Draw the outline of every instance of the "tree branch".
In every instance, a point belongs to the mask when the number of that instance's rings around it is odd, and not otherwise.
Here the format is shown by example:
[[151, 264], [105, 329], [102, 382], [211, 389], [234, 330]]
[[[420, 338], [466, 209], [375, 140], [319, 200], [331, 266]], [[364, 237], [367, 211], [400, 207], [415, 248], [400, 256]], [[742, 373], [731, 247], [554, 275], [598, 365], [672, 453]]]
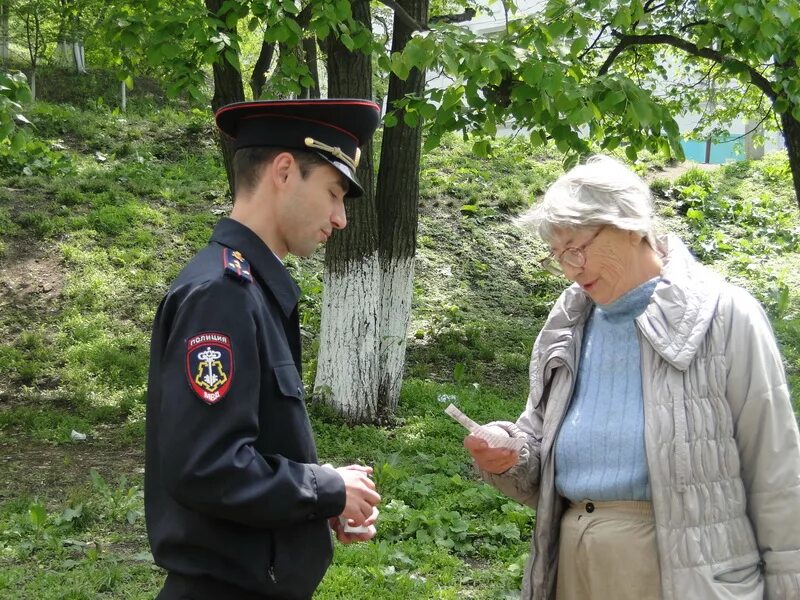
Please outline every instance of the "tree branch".
[[654, 12], [659, 9], [664, 7], [668, 3], [664, 2], [658, 5], [654, 5], [655, 0], [647, 0], [643, 7], [643, 11], [646, 13], [650, 13]]
[[605, 74], [619, 55], [628, 48], [641, 45], [668, 45], [679, 49], [691, 55], [707, 59], [720, 64], [727, 62], [735, 64], [748, 72], [751, 82], [764, 92], [773, 102], [777, 99], [777, 94], [772, 88], [771, 83], [760, 73], [749, 65], [737, 59], [728, 57], [716, 50], [709, 48], [701, 48], [691, 42], [670, 34], [632, 35], [614, 33], [619, 39], [618, 45], [614, 48], [598, 71], [599, 76]]
[[700, 19], [700, 20], [689, 22], [681, 25], [680, 30], [685, 31], [693, 27], [710, 24], [712, 22], [707, 19]]
[[760, 121], [752, 128], [743, 134], [732, 139], [728, 140], [728, 142], [735, 142], [740, 140], [744, 138], [748, 135], [752, 133], [756, 130], [769, 118], [770, 114], [775, 111], [769, 110], [768, 109]]
[[[416, 20], [395, 0], [378, 0], [378, 2], [384, 5], [393, 11], [398, 18], [410, 29], [416, 31], [427, 31], [429, 27], [420, 23]], [[428, 24], [445, 23], [458, 23], [472, 20], [476, 14], [475, 8], [465, 8], [464, 12], [456, 14], [443, 15], [433, 16], [428, 19]]]
[[421, 30], [427, 30], [428, 28], [419, 23], [405, 11], [399, 3], [393, 0], [379, 0], [380, 3], [383, 4], [393, 10], [395, 14], [409, 29], [418, 31]]
[[595, 39], [579, 56], [579, 60], [583, 60], [587, 56], [590, 51], [594, 49], [600, 40], [603, 35], [605, 31], [610, 25], [607, 23], [602, 26], [600, 31]]
[[469, 21], [475, 17], [476, 13], [475, 8], [466, 8], [463, 13], [446, 15], [439, 15], [430, 17], [429, 22], [430, 24], [439, 23], [457, 23]]

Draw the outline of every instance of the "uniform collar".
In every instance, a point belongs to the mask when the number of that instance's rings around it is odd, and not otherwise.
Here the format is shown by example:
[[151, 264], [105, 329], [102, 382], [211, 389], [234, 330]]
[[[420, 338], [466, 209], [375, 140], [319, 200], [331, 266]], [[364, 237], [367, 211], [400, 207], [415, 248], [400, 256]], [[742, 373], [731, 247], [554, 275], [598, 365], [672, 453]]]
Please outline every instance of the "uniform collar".
[[216, 242], [234, 250], [238, 250], [250, 264], [252, 270], [263, 284], [268, 287], [277, 300], [282, 310], [287, 317], [291, 315], [297, 305], [300, 295], [300, 290], [289, 274], [285, 266], [262, 240], [250, 229], [238, 221], [228, 218], [222, 218], [217, 224], [212, 234], [211, 241]]

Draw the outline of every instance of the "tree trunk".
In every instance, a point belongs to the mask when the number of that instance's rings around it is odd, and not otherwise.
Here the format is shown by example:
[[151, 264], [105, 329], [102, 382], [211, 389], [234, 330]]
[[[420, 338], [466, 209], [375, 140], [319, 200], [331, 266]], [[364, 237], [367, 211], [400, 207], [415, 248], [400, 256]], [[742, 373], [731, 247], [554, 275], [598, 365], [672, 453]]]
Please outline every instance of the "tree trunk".
[[800, 121], [791, 115], [791, 111], [795, 107], [791, 106], [781, 116], [784, 140], [786, 144], [790, 167], [793, 179], [795, 195], [798, 206], [800, 209]]
[[85, 54], [83, 42], [82, 40], [76, 40], [73, 44], [74, 64], [75, 62], [76, 69], [79, 74], [86, 74], [87, 72], [85, 64]]
[[[214, 87], [214, 94], [212, 100], [212, 107], [214, 111], [227, 104], [244, 100], [244, 92], [243, 83], [240, 72], [220, 55], [213, 65]], [[233, 160], [234, 150], [230, 140], [219, 132], [217, 132], [217, 138], [222, 152], [232, 199], [235, 194], [235, 189], [233, 173]], [[222, 4], [222, 0], [205, 0], [205, 4], [210, 16], [216, 17]], [[229, 29], [223, 27], [218, 30], [224, 33], [232, 33]]]
[[8, 61], [9, 57], [9, 16], [10, 0], [0, 0], [0, 59], [4, 62]]
[[[344, 230], [334, 232], [326, 247], [322, 314], [315, 386], [315, 395], [321, 397], [349, 422], [374, 422], [377, 417], [380, 273], [378, 258], [377, 218], [374, 201], [374, 170], [371, 141], [362, 150], [362, 160], [357, 173], [365, 191], [364, 197], [346, 202], [348, 225]], [[329, 85], [329, 97], [372, 98], [372, 70], [371, 57], [359, 52], [351, 53], [332, 35], [326, 42]], [[369, 0], [352, 0], [353, 16], [367, 26], [371, 25]]]
[[34, 67], [31, 74], [31, 81], [30, 85], [31, 97], [31, 101], [34, 102], [36, 101], [36, 77], [37, 75], [36, 68]]
[[305, 62], [309, 70], [314, 83], [310, 88], [302, 88], [301, 96], [305, 98], [320, 98], [319, 75], [317, 57], [317, 45], [316, 38], [312, 37], [303, 40], [302, 44]]
[[260, 99], [266, 82], [266, 74], [271, 64], [274, 51], [274, 45], [263, 40], [259, 56], [253, 68], [250, 84], [254, 99]]
[[[402, 381], [406, 348], [407, 330], [410, 319], [413, 282], [413, 271], [418, 219], [420, 158], [422, 140], [421, 127], [410, 127], [405, 124], [401, 112], [396, 126], [384, 130], [376, 195], [379, 230], [379, 253], [382, 276], [380, 335], [379, 411], [382, 415], [393, 415], [398, 403]], [[394, 75], [390, 75], [386, 109], [391, 110], [393, 101], [404, 98], [407, 94], [422, 95], [425, 82], [424, 73], [414, 68], [404, 82]], [[394, 17], [392, 52], [402, 52], [414, 32], [401, 19]], [[414, 20], [424, 25], [427, 21], [429, 0], [404, 0], [399, 3]]]
[[74, 53], [72, 49], [72, 43], [66, 39], [59, 38], [56, 51], [56, 63], [60, 66], [68, 68], [75, 66], [74, 59]]

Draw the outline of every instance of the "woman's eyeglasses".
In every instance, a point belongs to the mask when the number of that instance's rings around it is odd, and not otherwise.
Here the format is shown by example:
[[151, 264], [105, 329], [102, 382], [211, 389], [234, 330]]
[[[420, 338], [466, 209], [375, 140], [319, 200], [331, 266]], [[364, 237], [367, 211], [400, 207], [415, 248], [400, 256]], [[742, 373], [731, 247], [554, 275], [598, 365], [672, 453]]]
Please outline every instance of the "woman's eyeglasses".
[[564, 250], [557, 256], [552, 252], [540, 261], [542, 268], [553, 275], [560, 276], [564, 275], [563, 265], [567, 265], [574, 268], [582, 268], [586, 262], [586, 258], [585, 251], [595, 240], [605, 227], [605, 225], [599, 228], [589, 240], [579, 247], [569, 247]]

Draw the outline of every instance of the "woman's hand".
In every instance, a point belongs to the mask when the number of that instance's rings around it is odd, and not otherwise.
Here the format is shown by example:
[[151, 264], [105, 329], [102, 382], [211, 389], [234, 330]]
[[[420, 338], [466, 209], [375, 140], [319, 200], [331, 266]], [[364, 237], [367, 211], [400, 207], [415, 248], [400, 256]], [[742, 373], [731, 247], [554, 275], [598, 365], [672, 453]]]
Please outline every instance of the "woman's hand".
[[471, 434], [464, 438], [463, 445], [469, 452], [475, 461], [479, 468], [493, 474], [500, 474], [506, 471], [512, 467], [517, 463], [519, 456], [517, 452], [513, 450], [498, 448], [490, 448], [486, 441]]

